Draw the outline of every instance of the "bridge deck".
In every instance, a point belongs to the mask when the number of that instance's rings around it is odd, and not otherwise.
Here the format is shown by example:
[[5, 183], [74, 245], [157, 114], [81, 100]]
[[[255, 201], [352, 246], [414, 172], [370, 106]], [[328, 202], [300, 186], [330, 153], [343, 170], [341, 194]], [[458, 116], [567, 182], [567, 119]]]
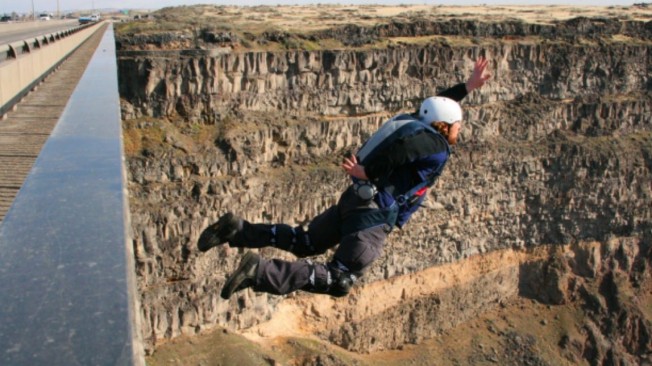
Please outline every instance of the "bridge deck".
[[85, 70], [105, 31], [106, 25], [96, 32], [55, 71], [51, 74], [32, 92], [19, 103], [14, 111], [8, 113], [5, 120], [0, 121], [0, 177], [0, 223], [2, 222], [14, 199], [35, 161], [41, 149], [61, 115], [71, 95]]
[[[5, 156], [35, 159], [27, 175], [0, 226], [0, 351], [0, 365], [20, 366], [25, 365], [144, 365], [134, 259], [126, 184], [126, 173], [122, 151], [122, 136], [114, 33], [110, 24], [108, 29], [99, 29], [97, 38], [93, 37], [91, 47], [83, 49], [80, 54], [89, 52], [90, 60], [75, 67], [71, 60], [74, 78], [79, 80], [71, 94], [62, 85], [46, 91], [52, 80], [39, 89], [45, 96], [29, 98], [19, 109], [29, 117], [11, 120], [18, 125], [13, 131], [6, 126], [4, 138], [17, 148], [4, 147]], [[21, 179], [4, 173], [6, 182], [18, 185]], [[26, 134], [14, 133], [31, 124], [35, 128]], [[68, 98], [66, 102], [45, 98], [49, 95]], [[50, 113], [61, 115], [53, 129], [54, 119]], [[40, 142], [47, 133], [49, 138], [40, 146]]]

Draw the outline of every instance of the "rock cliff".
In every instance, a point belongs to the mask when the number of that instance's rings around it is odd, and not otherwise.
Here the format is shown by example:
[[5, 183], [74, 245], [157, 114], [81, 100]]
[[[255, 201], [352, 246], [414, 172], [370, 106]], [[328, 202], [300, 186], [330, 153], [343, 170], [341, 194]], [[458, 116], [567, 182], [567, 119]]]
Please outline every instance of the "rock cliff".
[[[652, 100], [650, 23], [580, 18], [553, 27], [509, 22], [488, 26], [465, 22], [393, 24], [348, 31], [373, 37], [457, 35], [451, 38], [434, 38], [426, 44], [402, 43], [383, 48], [302, 51], [164, 50], [120, 50], [118, 64], [129, 172], [134, 244], [146, 338], [150, 350], [160, 342], [180, 334], [194, 334], [218, 325], [243, 331], [274, 317], [284, 303], [299, 302], [320, 310], [319, 299], [303, 293], [283, 298], [245, 291], [229, 301], [219, 300], [219, 289], [241, 256], [237, 249], [219, 248], [200, 256], [194, 247], [201, 230], [229, 209], [252, 221], [306, 224], [310, 218], [334, 203], [348, 182], [337, 166], [343, 153], [354, 149], [395, 111], [413, 109], [423, 98], [466, 79], [477, 56], [491, 59], [492, 83], [464, 99], [465, 122], [461, 140], [444, 175], [428, 195], [427, 206], [415, 215], [406, 229], [393, 232], [384, 254], [363, 278], [358, 294], [332, 305], [341, 310], [317, 336], [351, 350], [363, 352], [397, 347], [432, 336], [516, 296], [526, 296], [551, 305], [583, 300], [590, 313], [583, 336], [569, 336], [560, 345], [570, 356], [597, 364], [616, 360], [637, 363], [650, 351], [652, 326], [636, 299], [649, 288], [652, 256]], [[365, 291], [403, 277], [480, 258], [486, 261], [458, 282], [406, 297], [404, 301], [366, 312], [357, 310], [366, 303]], [[502, 267], [499, 252], [527, 253], [543, 249], [545, 256], [517, 258]], [[272, 248], [265, 248], [262, 256], [292, 258]], [[403, 287], [403, 292], [420, 287], [418, 282]], [[325, 30], [314, 37], [336, 37]], [[375, 296], [393, 296], [385, 290]]]
[[511, 100], [531, 93], [552, 101], [594, 95], [617, 95], [645, 91], [649, 88], [648, 72], [649, 44], [632, 42], [586, 43], [551, 42], [541, 39], [534, 40], [496, 42], [491, 40], [485, 45], [462, 47], [447, 43], [416, 47], [403, 46], [391, 49], [360, 51], [347, 50], [228, 53], [213, 55], [217, 51], [152, 51], [124, 51], [119, 57], [121, 94], [130, 103], [125, 105], [125, 117], [132, 118], [143, 116], [163, 117], [178, 116], [189, 120], [209, 122], [218, 121], [237, 111], [282, 111], [302, 114], [310, 112], [327, 116], [358, 115], [412, 108], [424, 98], [465, 79], [476, 58], [482, 55], [495, 61], [495, 82], [480, 95], [471, 96], [468, 102], [475, 105]]

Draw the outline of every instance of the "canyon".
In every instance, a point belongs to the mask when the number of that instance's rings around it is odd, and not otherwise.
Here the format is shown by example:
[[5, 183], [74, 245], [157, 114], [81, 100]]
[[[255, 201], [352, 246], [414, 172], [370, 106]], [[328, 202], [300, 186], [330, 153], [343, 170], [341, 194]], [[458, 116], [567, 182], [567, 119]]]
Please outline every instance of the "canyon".
[[[298, 27], [247, 30], [210, 28], [133, 33], [118, 26], [116, 38], [133, 240], [141, 307], [142, 333], [153, 365], [168, 347], [187, 348], [185, 357], [167, 357], [162, 364], [183, 363], [203, 345], [202, 337], [220, 337], [220, 345], [245, 344], [258, 356], [241, 364], [403, 364], [408, 356], [413, 364], [652, 364], [652, 88], [650, 54], [652, 42], [652, 10], [645, 8], [603, 9], [604, 13], [545, 21], [511, 17], [483, 19], [478, 15], [446, 15], [444, 7], [401, 7], [399, 15], [383, 18], [386, 7], [316, 7], [324, 13], [346, 12], [349, 24], [324, 25], [314, 30]], [[345, 299], [299, 293], [281, 297], [244, 291], [226, 302], [217, 295], [227, 275], [235, 269], [243, 251], [225, 246], [200, 255], [195, 246], [200, 232], [228, 209], [251, 221], [306, 225], [312, 217], [334, 204], [349, 182], [338, 163], [347, 152], [353, 151], [387, 119], [398, 112], [414, 110], [424, 98], [467, 79], [478, 56], [490, 59], [491, 82], [463, 100], [465, 122], [449, 166], [405, 229], [393, 231], [382, 255]], [[311, 10], [315, 7], [279, 8], [189, 7], [204, 14], [246, 14], [255, 19]], [[477, 342], [446, 359], [434, 343], [453, 334]], [[264, 247], [261, 256], [292, 259], [292, 255]], [[174, 8], [153, 15], [169, 21]], [[202, 362], [221, 364], [206, 357]]]

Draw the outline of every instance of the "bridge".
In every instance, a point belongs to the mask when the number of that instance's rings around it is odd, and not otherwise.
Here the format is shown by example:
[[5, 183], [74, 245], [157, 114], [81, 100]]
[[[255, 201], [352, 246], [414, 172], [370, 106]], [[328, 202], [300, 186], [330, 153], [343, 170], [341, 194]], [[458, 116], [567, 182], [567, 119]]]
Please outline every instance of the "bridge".
[[101, 23], [70, 28], [0, 45], [0, 197], [0, 352], [0, 365], [145, 365], [138, 316], [138, 298], [136, 290], [123, 152], [114, 37], [111, 23]]

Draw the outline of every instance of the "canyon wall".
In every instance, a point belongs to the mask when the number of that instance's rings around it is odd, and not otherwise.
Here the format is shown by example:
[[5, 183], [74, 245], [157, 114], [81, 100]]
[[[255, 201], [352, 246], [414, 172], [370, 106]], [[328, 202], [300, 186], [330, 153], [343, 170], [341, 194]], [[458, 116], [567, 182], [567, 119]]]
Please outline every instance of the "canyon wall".
[[620, 95], [645, 91], [649, 88], [649, 44], [630, 42], [590, 43], [522, 41], [487, 41], [485, 45], [462, 47], [448, 43], [417, 47], [404, 46], [391, 49], [359, 51], [303, 51], [228, 53], [214, 56], [211, 52], [125, 51], [119, 56], [121, 95], [130, 103], [125, 105], [125, 117], [132, 118], [142, 116], [165, 117], [176, 116], [195, 121], [218, 121], [239, 110], [303, 114], [310, 112], [327, 116], [356, 115], [410, 109], [425, 98], [466, 79], [476, 58], [483, 56], [492, 59], [495, 79], [487, 89], [468, 98], [467, 103], [477, 105], [510, 100], [529, 94], [535, 94], [546, 99], [557, 100], [592, 95]]
[[[313, 216], [335, 203], [348, 181], [337, 165], [344, 153], [354, 149], [388, 117], [400, 110], [412, 110], [423, 98], [467, 79], [477, 56], [490, 58], [491, 83], [463, 100], [465, 119], [461, 140], [443, 176], [429, 192], [425, 207], [415, 214], [406, 229], [393, 232], [383, 254], [359, 283], [359, 287], [502, 250], [528, 251], [538, 247], [563, 247], [588, 242], [627, 242], [626, 259], [637, 266], [622, 266], [623, 276], [649, 281], [652, 235], [652, 100], [650, 23], [628, 24], [616, 29], [638, 29], [638, 33], [606, 32], [607, 38], [582, 36], [582, 30], [594, 34], [597, 26], [585, 20], [575, 22], [578, 30], [574, 37], [534, 37], [517, 33], [505, 38], [465, 38], [380, 49], [262, 52], [229, 52], [225, 50], [155, 51], [120, 50], [118, 62], [126, 142], [136, 145], [128, 159], [134, 243], [146, 339], [150, 350], [158, 343], [181, 334], [194, 334], [217, 325], [244, 330], [270, 317], [285, 298], [245, 291], [224, 302], [218, 294], [226, 275], [236, 267], [241, 251], [222, 247], [200, 255], [194, 246], [201, 231], [229, 209], [252, 221], [305, 225]], [[545, 301], [569, 301], [568, 294], [578, 290], [566, 281], [541, 294], [529, 288], [542, 269], [533, 264], [513, 267], [469, 283], [467, 287], [422, 295], [407, 302], [404, 308], [390, 308], [373, 316], [353, 318], [348, 326], [323, 333], [320, 337], [356, 351], [397, 347], [402, 342], [414, 342], [521, 293]], [[398, 316], [405, 321], [400, 335], [368, 339], [364, 334], [376, 332]], [[612, 348], [635, 359], [651, 342], [641, 335], [643, 346]], [[261, 249], [262, 256], [292, 258], [272, 248]], [[616, 336], [597, 326], [591, 339]], [[592, 346], [591, 351], [605, 359], [605, 347]], [[359, 305], [355, 296], [345, 302], [350, 310]], [[617, 269], [601, 266], [604, 277]], [[643, 334], [652, 328], [642, 320]], [[604, 250], [605, 263], [614, 251]], [[440, 312], [432, 316], [434, 302]], [[290, 298], [312, 296], [298, 293]]]

